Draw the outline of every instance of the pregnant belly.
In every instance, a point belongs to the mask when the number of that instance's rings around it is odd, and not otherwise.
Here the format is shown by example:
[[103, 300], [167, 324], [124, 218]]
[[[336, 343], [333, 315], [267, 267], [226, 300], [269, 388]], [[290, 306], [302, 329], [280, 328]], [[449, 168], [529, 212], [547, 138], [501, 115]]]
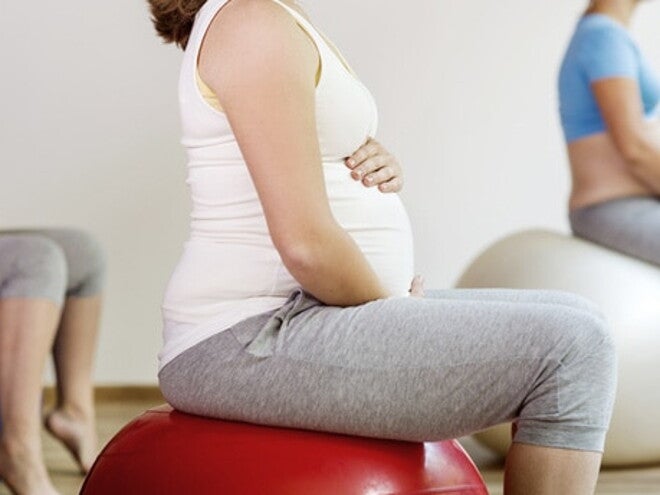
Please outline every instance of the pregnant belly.
[[387, 194], [382, 193], [375, 188], [366, 188], [360, 182], [352, 181], [342, 163], [341, 169], [326, 167], [325, 172], [326, 183], [331, 209], [338, 223], [349, 233], [365, 256], [385, 287], [391, 294], [402, 296], [407, 294], [414, 273], [413, 240], [409, 219], [399, 196], [391, 193]]
[[[250, 215], [244, 229], [232, 224], [231, 232], [222, 227], [223, 220], [214, 221], [197, 215], [193, 222], [192, 235], [172, 276], [165, 295], [164, 312], [180, 314], [177, 321], [199, 321], [213, 312], [216, 304], [225, 301], [236, 301], [254, 298], [285, 297], [299, 285], [287, 270], [269, 237], [264, 217]], [[324, 168], [328, 195], [332, 212], [338, 222], [354, 240], [390, 294], [398, 296], [406, 296], [414, 271], [412, 234], [406, 211], [398, 195], [382, 193], [376, 189], [369, 189], [351, 179], [345, 166], [341, 164]], [[254, 210], [258, 205], [258, 200], [254, 192]]]

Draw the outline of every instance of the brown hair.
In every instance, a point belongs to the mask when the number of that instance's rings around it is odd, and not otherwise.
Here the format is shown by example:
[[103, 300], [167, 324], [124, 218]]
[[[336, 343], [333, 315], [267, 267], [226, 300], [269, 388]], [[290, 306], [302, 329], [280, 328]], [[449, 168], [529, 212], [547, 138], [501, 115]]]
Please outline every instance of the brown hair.
[[152, 16], [152, 20], [158, 34], [168, 43], [174, 43], [183, 49], [186, 47], [192, 28], [195, 16], [206, 1], [207, 0], [148, 0]]

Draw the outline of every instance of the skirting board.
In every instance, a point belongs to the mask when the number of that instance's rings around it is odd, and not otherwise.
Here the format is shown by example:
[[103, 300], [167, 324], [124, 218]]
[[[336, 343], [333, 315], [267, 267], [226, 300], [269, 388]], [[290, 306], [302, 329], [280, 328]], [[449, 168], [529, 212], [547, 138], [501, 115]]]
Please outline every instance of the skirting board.
[[[166, 402], [157, 386], [141, 385], [125, 385], [111, 386], [105, 385], [95, 387], [94, 394], [96, 403], [117, 402], [150, 402], [156, 404]], [[52, 386], [44, 387], [44, 402], [49, 403], [55, 403], [56, 389]]]

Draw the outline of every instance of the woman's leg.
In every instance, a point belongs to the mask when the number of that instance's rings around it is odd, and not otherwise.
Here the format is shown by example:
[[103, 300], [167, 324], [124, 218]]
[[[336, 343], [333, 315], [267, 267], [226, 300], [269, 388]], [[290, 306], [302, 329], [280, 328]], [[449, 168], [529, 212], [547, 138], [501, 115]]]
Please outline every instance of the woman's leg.
[[42, 458], [39, 415], [41, 400], [42, 376], [46, 359], [51, 347], [60, 317], [60, 310], [65, 288], [66, 268], [63, 254], [57, 246], [48, 240], [33, 236], [13, 236], [1, 235], [0, 240], [0, 364], [0, 415], [4, 424], [0, 435], [0, 475], [15, 493], [22, 495], [51, 495], [57, 493], [51, 484]]
[[[506, 473], [506, 493], [533, 493], [533, 487], [538, 486], [538, 480], [544, 478], [543, 486], [548, 495], [560, 493], [592, 493], [597, 481], [601, 457], [600, 453], [542, 447], [514, 442], [507, 456]], [[484, 300], [505, 302], [558, 304], [592, 313], [597, 317], [604, 318], [599, 307], [589, 300], [577, 295], [561, 291], [501, 289], [460, 289], [456, 290], [434, 290], [426, 291], [426, 297], [442, 299]]]
[[[327, 308], [299, 295], [278, 312], [248, 320], [193, 347], [166, 366], [160, 373], [161, 386], [168, 400], [179, 409], [197, 414], [258, 423], [407, 440], [434, 440], [464, 435], [512, 419], [519, 421], [507, 477], [507, 493], [545, 494], [556, 487], [555, 475], [572, 482], [561, 494], [585, 494], [594, 483], [613, 401], [615, 375], [613, 346], [600, 317], [580, 308], [551, 303], [402, 298], [378, 301], [354, 308]], [[538, 469], [553, 476], [540, 477], [528, 460], [543, 460]], [[591, 469], [580, 472], [575, 469], [577, 459]], [[522, 458], [520, 452], [531, 451], [537, 454]]]
[[53, 348], [53, 354], [57, 379], [57, 406], [46, 417], [45, 422], [47, 429], [64, 443], [78, 462], [84, 474], [89, 470], [97, 454], [97, 439], [93, 390], [93, 365], [98, 333], [101, 305], [101, 294], [105, 264], [101, 249], [97, 242], [83, 231], [60, 229], [40, 231], [40, 234], [49, 237], [61, 247], [66, 257], [69, 275], [67, 285], [67, 295], [59, 328]]
[[[577, 451], [544, 447], [521, 443], [513, 443], [506, 459], [505, 494], [515, 494], [544, 493], [548, 495], [563, 494], [586, 494], [593, 493], [597, 480], [602, 455], [597, 452]], [[442, 299], [485, 300], [507, 302], [519, 302], [557, 304], [592, 312], [602, 318], [600, 310], [594, 303], [581, 297], [560, 291], [495, 289], [461, 289], [459, 290], [426, 291], [426, 297]]]
[[65, 445], [77, 461], [83, 473], [87, 473], [91, 467], [98, 452], [92, 377], [93, 373], [93, 360], [96, 347], [101, 301], [100, 295], [93, 297], [67, 297], [65, 304], [61, 322], [53, 348], [53, 354], [57, 379], [57, 405], [45, 418], [44, 422], [47, 429]]
[[520, 443], [513, 443], [507, 455], [505, 473], [505, 484], [504, 493], [508, 495], [578, 495], [593, 494], [596, 486], [602, 456], [601, 452], [593, 452], [543, 447]]
[[631, 197], [618, 199], [574, 210], [570, 214], [571, 227], [575, 235], [609, 248], [660, 266], [660, 198], [648, 197]]
[[425, 291], [425, 297], [432, 299], [450, 299], [480, 301], [499, 301], [505, 303], [534, 303], [556, 305], [562, 305], [576, 309], [586, 311], [605, 320], [600, 307], [591, 301], [579, 295], [567, 292], [555, 290], [533, 290], [494, 288], [488, 289], [474, 289], [466, 288], [461, 289], [429, 290]]
[[[511, 494], [544, 493], [548, 495], [573, 493], [578, 494], [592, 493], [596, 484], [602, 455], [598, 452], [576, 451], [543, 447], [521, 443], [513, 443], [506, 459], [505, 493]], [[592, 313], [597, 317], [604, 318], [599, 307], [587, 299], [577, 295], [560, 291], [540, 290], [494, 289], [460, 289], [458, 290], [426, 291], [427, 297], [435, 298], [471, 300], [482, 300], [524, 303], [558, 304]], [[542, 491], [534, 490], [543, 486]]]

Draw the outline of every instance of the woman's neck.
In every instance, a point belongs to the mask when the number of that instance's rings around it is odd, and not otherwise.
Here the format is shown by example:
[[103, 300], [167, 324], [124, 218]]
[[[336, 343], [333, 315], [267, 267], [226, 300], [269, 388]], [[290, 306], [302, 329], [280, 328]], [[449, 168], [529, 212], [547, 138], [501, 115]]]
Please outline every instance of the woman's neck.
[[637, 5], [639, 0], [592, 0], [592, 1], [585, 14], [591, 14], [596, 13], [608, 16], [626, 26], [629, 25], [632, 15]]

